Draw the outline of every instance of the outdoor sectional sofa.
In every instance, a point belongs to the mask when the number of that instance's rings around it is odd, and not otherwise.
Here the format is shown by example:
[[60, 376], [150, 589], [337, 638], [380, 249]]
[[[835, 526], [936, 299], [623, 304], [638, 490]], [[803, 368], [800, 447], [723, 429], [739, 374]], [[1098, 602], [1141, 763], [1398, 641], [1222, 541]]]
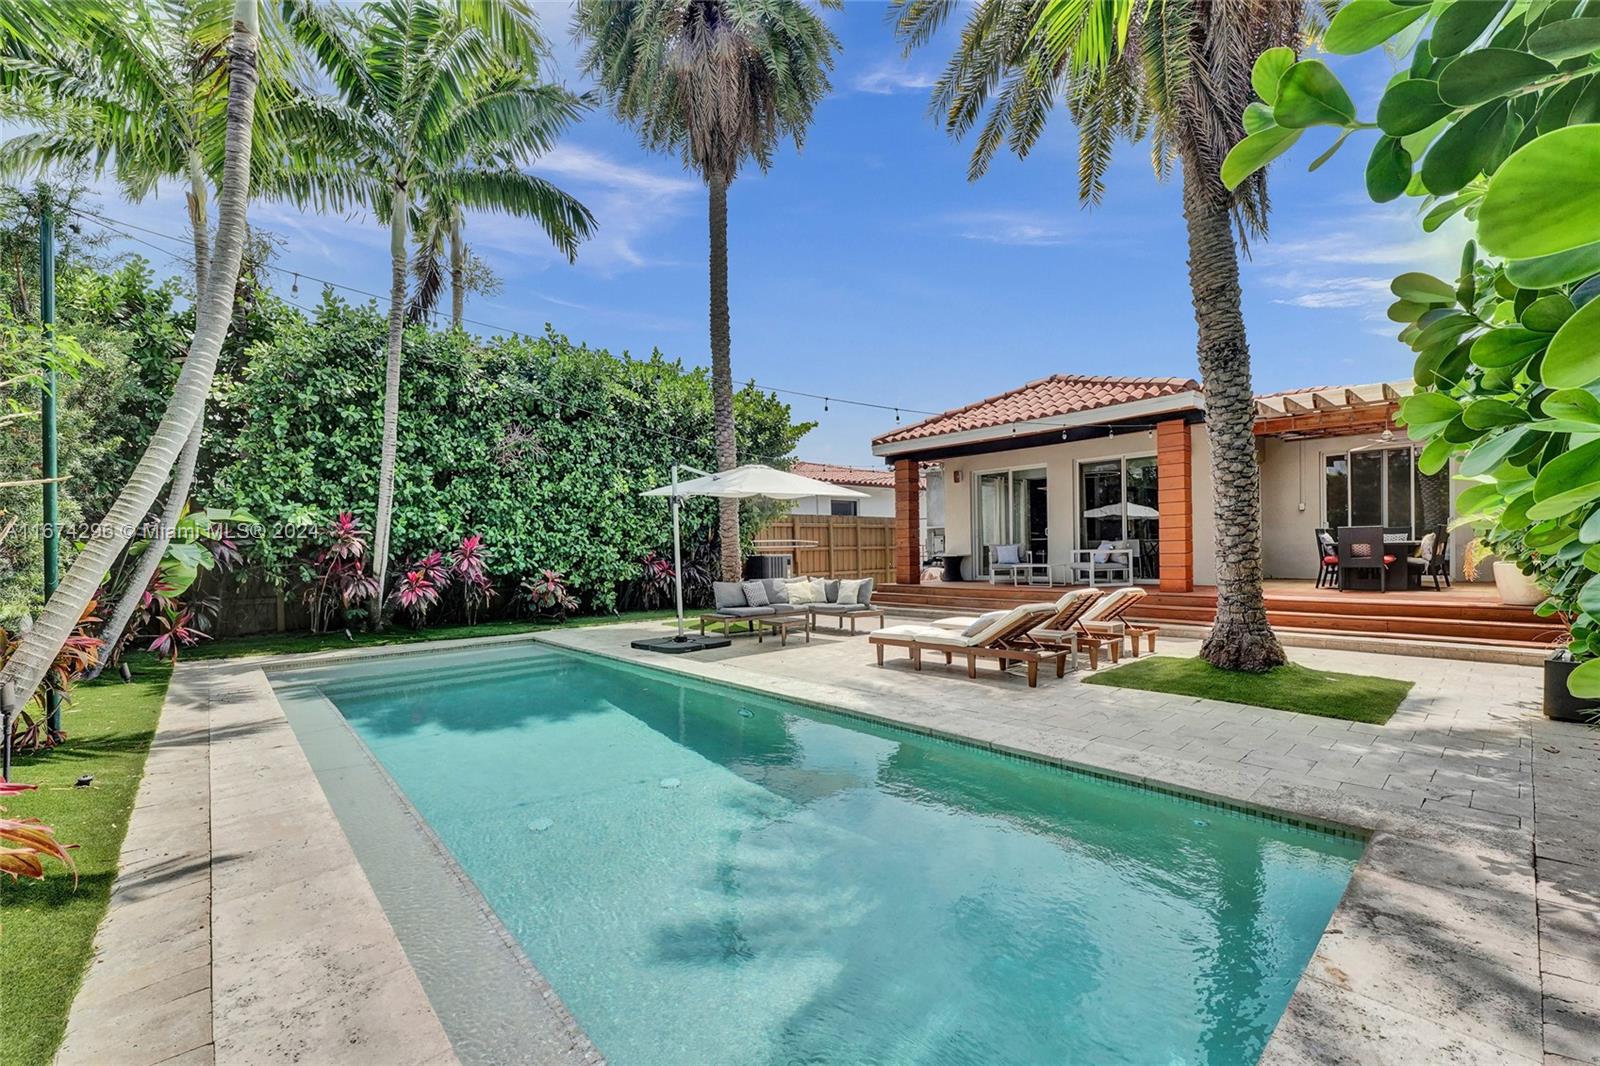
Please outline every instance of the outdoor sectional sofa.
[[[723, 623], [725, 632], [731, 623], [763, 618], [806, 614], [813, 627], [818, 617], [834, 617], [842, 629], [845, 618], [850, 619], [852, 633], [858, 618], [875, 616], [882, 625], [883, 610], [870, 604], [875, 579], [862, 579], [856, 602], [840, 603], [842, 579], [818, 578], [782, 579], [764, 578], [740, 582], [713, 582], [714, 610], [700, 614], [700, 629], [703, 634], [708, 624]], [[812, 594], [821, 596], [805, 602], [791, 602], [789, 585], [799, 581], [810, 581]], [[761, 592], [753, 596], [755, 590], [749, 586], [761, 586]], [[764, 599], [766, 603], [753, 603], [752, 599]]]

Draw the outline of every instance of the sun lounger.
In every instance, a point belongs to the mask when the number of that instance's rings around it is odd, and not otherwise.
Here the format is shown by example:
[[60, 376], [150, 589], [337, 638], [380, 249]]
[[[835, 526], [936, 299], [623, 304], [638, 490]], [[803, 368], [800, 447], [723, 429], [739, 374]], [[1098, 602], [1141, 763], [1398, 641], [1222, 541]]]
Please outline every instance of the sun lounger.
[[[1077, 669], [1077, 656], [1080, 649], [1088, 652], [1091, 669], [1098, 669], [1100, 653], [1105, 652], [1116, 662], [1121, 639], [1089, 632], [1079, 625], [1080, 620], [1107, 594], [1105, 589], [1092, 588], [1067, 591], [1053, 606], [1054, 613], [1030, 633], [1031, 637], [1042, 644], [1063, 646], [1070, 652], [1070, 668]], [[982, 616], [954, 616], [936, 620], [933, 625], [948, 630], [964, 630], [975, 624]]]
[[897, 625], [869, 634], [868, 642], [876, 646], [878, 665], [884, 665], [884, 647], [907, 647], [914, 668], [920, 671], [924, 652], [942, 654], [947, 665], [957, 654], [966, 658], [969, 677], [977, 677], [977, 659], [996, 659], [1003, 671], [1013, 663], [1026, 663], [1029, 687], [1037, 687], [1038, 669], [1040, 662], [1054, 662], [1057, 678], [1064, 675], [1069, 649], [1063, 646], [1045, 645], [1034, 639], [1030, 633], [1057, 612], [1054, 604], [1033, 604], [1020, 606], [991, 621], [971, 635], [934, 625], [922, 624]]
[[1154, 652], [1159, 628], [1153, 625], [1132, 623], [1126, 619], [1126, 613], [1146, 597], [1146, 590], [1138, 587], [1124, 587], [1112, 591], [1090, 607], [1081, 620], [1081, 624], [1088, 632], [1112, 636], [1120, 643], [1124, 637], [1127, 639], [1130, 653], [1134, 658], [1140, 655], [1139, 643], [1141, 636], [1147, 640], [1149, 652]]

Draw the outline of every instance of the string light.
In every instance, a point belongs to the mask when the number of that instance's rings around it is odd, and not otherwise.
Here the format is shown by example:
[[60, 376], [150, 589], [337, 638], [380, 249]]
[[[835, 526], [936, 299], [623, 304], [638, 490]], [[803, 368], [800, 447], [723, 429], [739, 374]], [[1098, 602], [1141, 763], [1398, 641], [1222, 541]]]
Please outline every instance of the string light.
[[299, 291], [298, 281], [299, 283], [299, 274], [295, 272], [293, 283], [291, 287], [291, 295], [298, 295]]

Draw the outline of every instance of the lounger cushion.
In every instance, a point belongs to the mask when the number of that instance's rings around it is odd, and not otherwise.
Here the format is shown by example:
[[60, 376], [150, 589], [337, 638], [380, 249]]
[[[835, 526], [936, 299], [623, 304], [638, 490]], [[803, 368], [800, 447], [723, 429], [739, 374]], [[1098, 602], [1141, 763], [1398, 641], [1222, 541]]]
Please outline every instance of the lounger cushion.
[[903, 624], [880, 630], [869, 635], [869, 639], [876, 638], [894, 638], [914, 640], [918, 643], [955, 647], [968, 647], [974, 642], [972, 638], [927, 624]]
[[735, 607], [719, 608], [715, 613], [720, 616], [725, 616], [733, 618], [743, 618], [772, 615], [779, 613], [777, 608], [770, 606], [737, 606]]
[[748, 605], [742, 584], [738, 582], [719, 582], [713, 582], [713, 591], [714, 605], [719, 611], [726, 608], [743, 607]]
[[961, 630], [962, 636], [972, 636], [980, 632], [997, 620], [1005, 616], [1008, 612], [1004, 610], [997, 610], [982, 614], [973, 620]]
[[741, 582], [747, 604], [752, 607], [769, 606], [770, 602], [764, 582], [758, 578]]

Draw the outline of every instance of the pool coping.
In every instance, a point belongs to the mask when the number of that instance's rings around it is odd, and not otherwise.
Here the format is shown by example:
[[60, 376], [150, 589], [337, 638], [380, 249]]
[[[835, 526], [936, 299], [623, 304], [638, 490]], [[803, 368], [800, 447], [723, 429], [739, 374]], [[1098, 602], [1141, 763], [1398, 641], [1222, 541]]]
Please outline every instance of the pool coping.
[[[887, 713], [885, 701], [824, 683], [764, 674], [756, 685], [737, 662], [683, 661], [595, 643], [609, 626], [592, 630], [547, 632], [180, 665], [179, 676], [211, 681], [213, 699], [221, 687], [271, 706], [252, 709], [289, 729], [268, 675], [349, 661], [539, 642], [790, 700], [821, 710], [1318, 828], [1365, 835], [1368, 845], [1262, 1057], [1264, 1063], [1388, 1062], [1539, 1063], [1543, 1055], [1532, 829], [1516, 829], [1435, 815], [1316, 788], [1255, 780], [1222, 767], [1131, 750], [1113, 758], [1094, 748], [1041, 736], [1018, 738], [1016, 729], [976, 717], [918, 720]], [[292, 733], [285, 752], [280, 734], [271, 748], [256, 751], [258, 775], [281, 762], [317, 781]], [[305, 814], [318, 835], [351, 848], [325, 796]], [[363, 905], [375, 910], [393, 948], [401, 947], [369, 884], [362, 884]], [[425, 1001], [415, 1026], [422, 1034], [439, 1033], [439, 1022]], [[256, 974], [257, 994], [271, 996], [271, 982], [295, 979], [285, 974]], [[252, 1061], [275, 1061], [274, 1048], [253, 1049]], [[280, 930], [289, 940], [311, 933], [298, 926]], [[226, 930], [213, 921], [212, 939], [220, 942]], [[935, 696], [937, 679], [917, 683]], [[213, 849], [228, 845], [213, 828]]]

